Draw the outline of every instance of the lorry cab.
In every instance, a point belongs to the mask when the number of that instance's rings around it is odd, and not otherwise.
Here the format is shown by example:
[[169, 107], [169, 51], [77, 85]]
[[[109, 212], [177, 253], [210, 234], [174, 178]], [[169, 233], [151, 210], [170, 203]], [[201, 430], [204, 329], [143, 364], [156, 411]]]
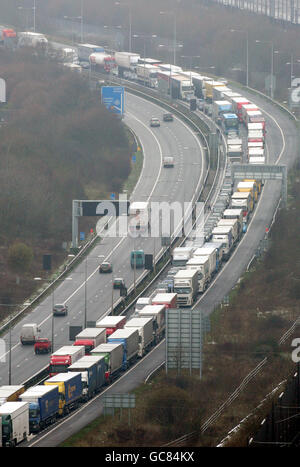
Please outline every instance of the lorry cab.
[[130, 258], [131, 268], [143, 268], [145, 265], [145, 255], [143, 250], [133, 250], [131, 253]]

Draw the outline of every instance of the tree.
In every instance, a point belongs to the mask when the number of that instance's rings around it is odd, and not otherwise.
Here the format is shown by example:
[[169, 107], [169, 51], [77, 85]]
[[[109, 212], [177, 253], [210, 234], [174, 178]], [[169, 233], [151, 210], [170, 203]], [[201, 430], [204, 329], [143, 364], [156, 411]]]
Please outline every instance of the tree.
[[16, 243], [10, 247], [8, 253], [8, 263], [12, 270], [16, 272], [24, 272], [28, 270], [33, 259], [33, 253], [32, 249], [23, 243]]

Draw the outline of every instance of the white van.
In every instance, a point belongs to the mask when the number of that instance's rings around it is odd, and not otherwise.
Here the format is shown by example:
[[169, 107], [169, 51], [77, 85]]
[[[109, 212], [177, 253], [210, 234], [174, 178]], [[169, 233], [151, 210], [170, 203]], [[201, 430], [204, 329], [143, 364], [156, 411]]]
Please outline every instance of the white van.
[[30, 323], [28, 324], [24, 324], [22, 328], [21, 333], [20, 340], [22, 344], [34, 344], [38, 338], [38, 333], [39, 335], [40, 330], [37, 324], [35, 323]]

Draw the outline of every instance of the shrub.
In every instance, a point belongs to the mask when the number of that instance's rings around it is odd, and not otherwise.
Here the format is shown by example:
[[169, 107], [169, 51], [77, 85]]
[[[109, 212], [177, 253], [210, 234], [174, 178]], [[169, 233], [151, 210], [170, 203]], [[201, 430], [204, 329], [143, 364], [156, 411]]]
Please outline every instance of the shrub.
[[32, 249], [23, 243], [15, 243], [9, 248], [8, 255], [8, 263], [11, 269], [16, 272], [24, 272], [28, 270], [30, 266], [33, 259], [33, 253]]

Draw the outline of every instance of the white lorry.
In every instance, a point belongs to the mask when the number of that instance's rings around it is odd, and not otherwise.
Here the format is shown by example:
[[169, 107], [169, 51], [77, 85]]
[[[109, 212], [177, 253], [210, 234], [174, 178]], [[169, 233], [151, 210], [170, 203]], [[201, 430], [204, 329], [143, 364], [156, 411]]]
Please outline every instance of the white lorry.
[[232, 228], [232, 238], [233, 244], [236, 244], [238, 242], [240, 235], [240, 230], [239, 223], [237, 219], [230, 219], [222, 218], [224, 219], [220, 219], [217, 225], [217, 227], [222, 226], [231, 226]]
[[254, 156], [250, 156], [252, 157], [249, 157], [249, 164], [261, 165], [265, 164], [265, 157]]
[[216, 247], [211, 246], [207, 247], [205, 242], [202, 247], [196, 249], [194, 253], [194, 257], [197, 256], [201, 256], [208, 257], [209, 261], [209, 280], [212, 280], [211, 279], [216, 272], [217, 270], [217, 251]]
[[144, 63], [146, 64], [137, 64], [136, 68], [137, 80], [139, 82], [146, 86], [150, 87], [151, 88], [157, 88], [158, 84], [157, 79], [157, 74], [158, 68], [155, 66], [148, 64]]
[[206, 289], [208, 285], [210, 279], [209, 274], [209, 258], [205, 256], [192, 256], [194, 257], [190, 258], [186, 265], [186, 269], [189, 270], [197, 270], [198, 272], [198, 282], [199, 292], [203, 293]]
[[79, 62], [89, 62], [89, 58], [91, 54], [96, 53], [101, 53], [105, 52], [105, 51], [104, 47], [99, 45], [87, 43], [78, 43], [77, 46], [77, 54]]
[[239, 227], [239, 231], [240, 233], [242, 232], [243, 222], [243, 210], [241, 209], [226, 209], [223, 214], [224, 219], [237, 219]]
[[34, 344], [38, 338], [39, 336], [40, 329], [36, 323], [27, 323], [29, 324], [24, 324], [21, 330], [20, 340], [23, 345], [26, 344]]
[[114, 56], [116, 64], [118, 68], [118, 75], [121, 77], [128, 78], [132, 78], [136, 77], [136, 69], [140, 55], [136, 53], [126, 52], [115, 52]]
[[227, 156], [232, 163], [236, 163], [234, 162], [241, 163], [243, 160], [243, 144], [242, 139], [238, 138], [230, 138], [232, 139], [227, 139]]
[[135, 307], [135, 312], [138, 312], [143, 309], [146, 305], [150, 305], [152, 304], [152, 300], [151, 297], [140, 297], [137, 301]]
[[196, 300], [199, 291], [198, 278], [198, 270], [193, 270], [188, 269], [184, 270], [179, 270], [177, 274], [174, 277], [174, 293], [177, 293], [177, 302], [179, 307], [191, 307]]
[[244, 220], [248, 221], [247, 220], [250, 213], [253, 209], [254, 204], [253, 199], [250, 192], [234, 192], [231, 197], [230, 208], [235, 209], [243, 209], [243, 214]]
[[117, 343], [122, 343], [124, 349], [124, 353], [123, 357], [124, 367], [127, 368], [135, 361], [138, 355], [139, 349], [139, 331], [135, 328], [125, 328], [119, 329], [109, 336], [107, 342], [112, 344]]
[[22, 441], [27, 439], [27, 437], [29, 434], [29, 402], [19, 402], [7, 402], [0, 406], [0, 415], [2, 419], [2, 444], [4, 447], [7, 446], [14, 447]]
[[223, 244], [223, 258], [225, 261], [228, 260], [230, 255], [233, 243], [232, 238], [232, 227], [230, 226], [218, 226], [220, 227], [215, 227], [212, 232], [212, 237], [211, 241], [214, 242], [222, 242]]
[[18, 47], [31, 47], [36, 48], [47, 49], [48, 47], [48, 40], [44, 34], [34, 32], [30, 32], [26, 31], [28, 32], [19, 32], [18, 35]]
[[165, 305], [148, 305], [138, 312], [138, 317], [143, 317], [147, 318], [152, 317], [153, 319], [153, 328], [154, 342], [156, 343], [160, 341], [163, 337], [165, 333], [165, 313], [166, 309]]
[[138, 356], [141, 358], [148, 352], [152, 346], [154, 341], [153, 328], [153, 317], [146, 318], [148, 317], [141, 318], [143, 317], [131, 318], [126, 324], [124, 328], [133, 328], [138, 330], [139, 334], [139, 347]]
[[129, 232], [132, 236], [136, 236], [140, 235], [147, 233], [150, 225], [150, 206], [148, 202], [134, 202], [130, 203], [129, 212]]
[[181, 267], [185, 266], [187, 262], [191, 257], [193, 253], [194, 248], [192, 247], [177, 247], [173, 249], [172, 258], [172, 265], [175, 267]]

